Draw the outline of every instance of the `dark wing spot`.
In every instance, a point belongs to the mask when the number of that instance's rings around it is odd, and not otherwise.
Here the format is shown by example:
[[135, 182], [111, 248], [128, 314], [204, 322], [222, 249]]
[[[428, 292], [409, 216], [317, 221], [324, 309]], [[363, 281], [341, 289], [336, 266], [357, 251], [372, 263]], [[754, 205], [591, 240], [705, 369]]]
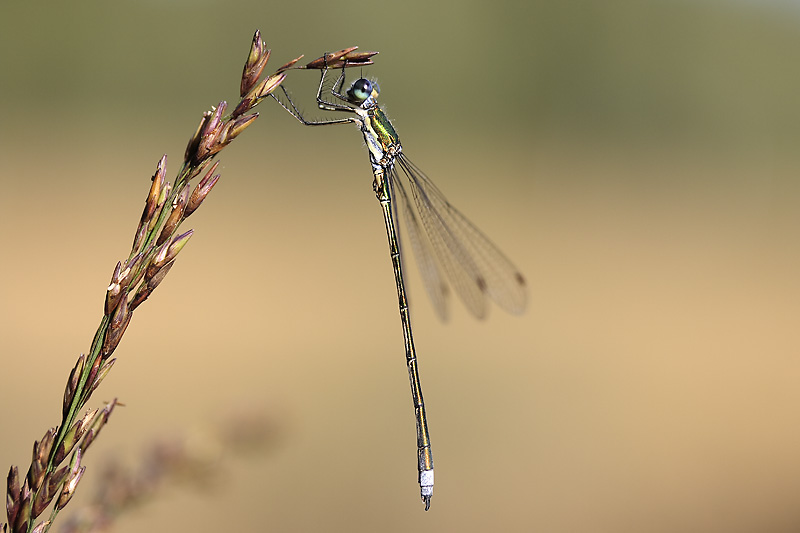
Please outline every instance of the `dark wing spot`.
[[518, 272], [515, 273], [515, 278], [518, 284], [522, 286], [526, 286], [526, 281], [522, 274]]
[[478, 276], [475, 280], [476, 283], [481, 292], [486, 292], [488, 288], [487, 282], [486, 281], [482, 276]]
[[440, 285], [440, 290], [443, 297], [448, 297], [450, 291], [449, 287], [446, 283], [442, 282]]

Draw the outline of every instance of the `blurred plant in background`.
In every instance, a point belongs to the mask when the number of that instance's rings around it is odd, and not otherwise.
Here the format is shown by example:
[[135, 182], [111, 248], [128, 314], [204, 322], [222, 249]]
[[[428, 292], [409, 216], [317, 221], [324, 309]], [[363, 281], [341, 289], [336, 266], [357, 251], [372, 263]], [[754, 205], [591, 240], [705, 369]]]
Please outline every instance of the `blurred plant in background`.
[[133, 511], [157, 498], [171, 486], [183, 486], [212, 493], [223, 486], [226, 463], [232, 456], [245, 459], [252, 453], [264, 454], [265, 450], [276, 445], [281, 433], [281, 421], [273, 414], [249, 410], [245, 408], [234, 412], [211, 429], [186, 436], [158, 437], [149, 445], [136, 465], [130, 467], [119, 457], [113, 457], [103, 466], [91, 503], [81, 507], [66, 520], [60, 530], [64, 533], [88, 533], [108, 530], [121, 515]]

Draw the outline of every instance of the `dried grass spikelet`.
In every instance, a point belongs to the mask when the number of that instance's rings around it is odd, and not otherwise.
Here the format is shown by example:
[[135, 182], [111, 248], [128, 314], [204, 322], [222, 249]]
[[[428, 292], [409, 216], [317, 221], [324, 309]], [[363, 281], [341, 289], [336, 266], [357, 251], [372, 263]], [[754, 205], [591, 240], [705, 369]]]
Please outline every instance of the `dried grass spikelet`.
[[[174, 265], [177, 257], [193, 234], [192, 230], [180, 231], [181, 224], [200, 207], [220, 178], [212, 159], [254, 122], [259, 115], [250, 111], [283, 82], [285, 75], [281, 70], [262, 78], [270, 54], [257, 30], [254, 36], [240, 82], [240, 99], [233, 114], [225, 115], [228, 105], [224, 100], [203, 115], [186, 148], [183, 163], [171, 183], [167, 178], [167, 155], [158, 161], [134, 235], [130, 255], [115, 264], [104, 297], [102, 319], [88, 352], [79, 356], [67, 379], [63, 395], [61, 424], [56, 428], [48, 429], [40, 440], [34, 442], [31, 462], [22, 483], [16, 466], [9, 469], [6, 486], [6, 514], [8, 522], [0, 525], [0, 532], [26, 533], [47, 531], [58, 514], [71, 500], [86, 469], [81, 463], [83, 455], [105, 425], [118, 402], [114, 399], [102, 408], [91, 410], [80, 416], [91, 396], [113, 367], [116, 359], [111, 358], [128, 328], [134, 312], [163, 281]], [[48, 519], [34, 524], [50, 505], [52, 510]], [[193, 188], [189, 181], [204, 173], [204, 177]]]

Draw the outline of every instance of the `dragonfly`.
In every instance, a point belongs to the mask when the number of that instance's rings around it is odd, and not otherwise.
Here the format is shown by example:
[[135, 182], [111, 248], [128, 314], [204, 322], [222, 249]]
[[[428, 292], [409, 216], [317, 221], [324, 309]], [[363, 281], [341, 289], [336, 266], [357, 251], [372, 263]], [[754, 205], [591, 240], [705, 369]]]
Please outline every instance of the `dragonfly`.
[[[443, 271], [470, 312], [477, 318], [485, 318], [489, 299], [511, 314], [521, 314], [526, 306], [526, 283], [522, 274], [502, 252], [473, 224], [452, 206], [430, 179], [406, 157], [395, 129], [377, 102], [380, 90], [376, 82], [362, 77], [353, 82], [345, 92], [345, 68], [349, 66], [344, 54], [322, 56], [320, 81], [316, 96], [316, 102], [320, 110], [345, 113], [349, 116], [326, 120], [308, 120], [295, 104], [286, 88], [281, 84], [282, 97], [272, 94], [276, 101], [297, 120], [307, 126], [342, 124], [356, 124], [363, 135], [368, 150], [373, 176], [373, 189], [382, 209], [395, 281], [404, 340], [406, 360], [416, 420], [418, 481], [425, 510], [429, 510], [434, 484], [434, 469], [430, 437], [404, 280], [404, 264], [398, 232], [400, 221], [398, 211], [402, 213], [407, 235], [417, 261], [425, 288], [439, 317], [446, 320], [449, 290]], [[339, 59], [331, 62], [342, 66], [341, 74], [326, 92], [326, 78], [333, 67], [324, 60], [329, 57]]]

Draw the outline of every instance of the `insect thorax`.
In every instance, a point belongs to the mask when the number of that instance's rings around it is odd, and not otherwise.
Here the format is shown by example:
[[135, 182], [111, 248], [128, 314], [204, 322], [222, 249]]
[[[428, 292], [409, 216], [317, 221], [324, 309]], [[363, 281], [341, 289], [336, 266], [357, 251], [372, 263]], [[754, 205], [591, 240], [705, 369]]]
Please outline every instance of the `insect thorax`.
[[364, 124], [365, 128], [364, 133], [365, 139], [373, 162], [385, 166], [391, 162], [397, 154], [401, 152], [401, 147], [398, 136], [391, 123], [381, 109], [377, 106], [369, 110]]

